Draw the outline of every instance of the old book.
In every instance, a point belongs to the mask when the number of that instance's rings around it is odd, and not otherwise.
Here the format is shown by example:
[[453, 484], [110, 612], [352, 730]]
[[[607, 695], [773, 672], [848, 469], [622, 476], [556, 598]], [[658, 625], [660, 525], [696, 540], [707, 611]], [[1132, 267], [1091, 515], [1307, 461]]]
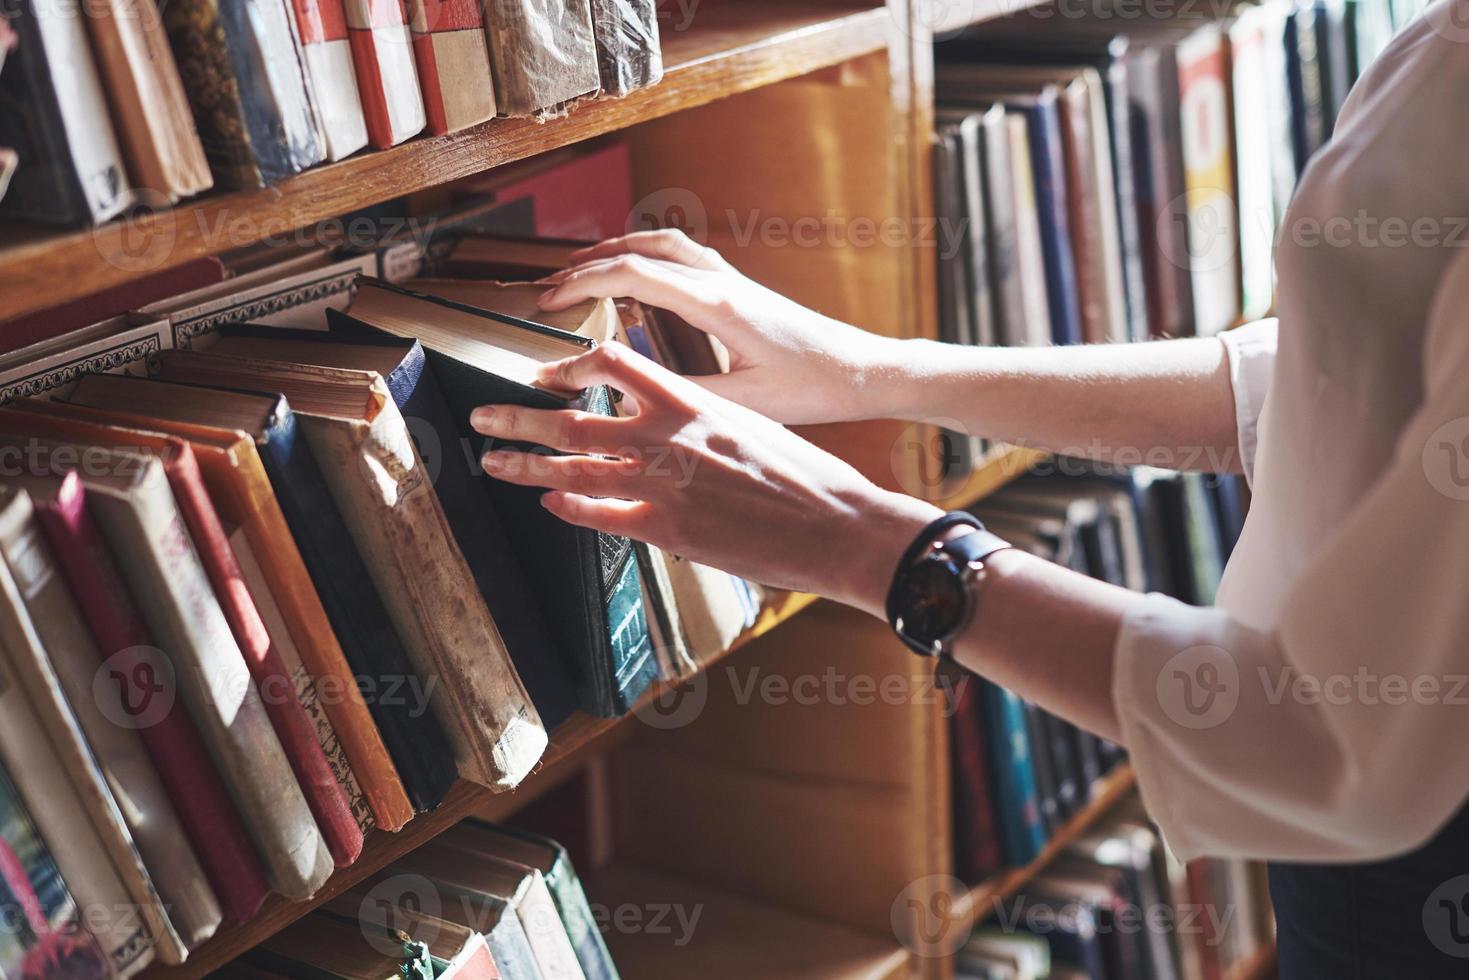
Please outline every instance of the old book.
[[967, 677], [964, 683], [955, 685], [953, 693], [953, 710], [949, 720], [952, 751], [952, 768], [955, 872], [965, 883], [979, 883], [1001, 867], [1000, 845], [990, 787], [991, 783], [979, 682], [976, 677]]
[[658, 83], [663, 75], [663, 63], [656, 5], [655, 0], [591, 0], [593, 31], [601, 89], [604, 95], [615, 97]]
[[161, 648], [168, 650], [178, 695], [185, 703], [228, 788], [265, 865], [272, 889], [289, 898], [309, 898], [333, 871], [332, 862], [234, 637], [215, 597], [158, 460], [136, 454], [91, 449], [108, 462], [80, 475], [111, 553], [132, 585], [132, 593]]
[[533, 282], [505, 282], [477, 279], [417, 278], [402, 284], [407, 288], [469, 306], [543, 324], [602, 343], [617, 338], [622, 323], [612, 299], [587, 300], [561, 311], [541, 311], [537, 299], [547, 287]]
[[211, 758], [202, 746], [197, 729], [180, 700], [156, 701], [148, 680], [157, 676], [157, 665], [149, 660], [146, 651], [157, 648], [154, 636], [143, 621], [85, 503], [85, 492], [75, 470], [62, 475], [33, 475], [17, 480], [30, 494], [46, 537], [57, 557], [100, 654], [110, 666], [108, 672], [129, 718], [147, 713], [149, 724], [137, 726], [184, 828], [185, 838], [202, 866], [227, 921], [239, 924], [254, 916], [269, 891], [261, 863]]
[[634, 546], [642, 581], [644, 605], [647, 613], [650, 637], [658, 664], [658, 674], [662, 680], [674, 682], [692, 675], [698, 671], [698, 663], [690, 652], [663, 550], [637, 541]]
[[15, 420], [20, 431], [45, 429], [66, 442], [155, 455], [162, 463], [174, 498], [220, 608], [256, 684], [263, 693], [262, 703], [337, 867], [349, 866], [360, 853], [363, 841], [347, 797], [317, 737], [316, 729], [298, 696], [295, 680], [284, 664], [246, 584], [189, 444], [174, 437], [148, 438], [145, 434], [101, 427], [87, 423], [13, 414], [0, 417], [0, 428]]
[[215, 353], [378, 372], [383, 378], [429, 471], [452, 533], [505, 642], [508, 652], [545, 726], [552, 728], [567, 718], [576, 706], [576, 691], [566, 668], [559, 657], [545, 655], [553, 646], [550, 630], [498, 517], [485, 492], [484, 481], [474, 478], [479, 466], [467, 449], [432, 366], [417, 341], [380, 334], [316, 333], [275, 327], [226, 327], [208, 349]]
[[229, 532], [230, 545], [301, 700], [317, 727], [317, 737], [352, 805], [358, 823], [397, 831], [412, 815], [412, 808], [355, 680], [275, 498], [253, 439], [243, 432], [98, 410], [67, 402], [30, 400], [12, 407], [27, 414], [26, 422], [37, 434], [57, 438], [77, 438], [87, 426], [122, 435], [134, 445], [162, 447], [168, 434], [189, 441], [210, 496]]
[[399, 0], [344, 0], [348, 33], [370, 145], [380, 149], [395, 145], [422, 131], [427, 122], [404, 4]]
[[246, 189], [270, 185], [326, 160], [326, 147], [317, 123], [299, 54], [291, 16], [283, 0], [267, 0], [247, 5], [209, 0], [178, 0], [160, 8], [184, 85], [192, 100], [195, 120], [217, 184], [226, 189]]
[[479, 899], [501, 902], [517, 916], [527, 938], [536, 965], [542, 977], [564, 977], [570, 980], [587, 980], [542, 874], [538, 870], [501, 859], [483, 838], [483, 833], [466, 824], [459, 824], [413, 853], [411, 865], [421, 873], [449, 888]]
[[1270, 15], [1267, 7], [1254, 7], [1243, 10], [1227, 28], [1233, 103], [1231, 126], [1235, 178], [1242, 318], [1249, 320], [1265, 317], [1273, 304], [1274, 277], [1273, 250], [1277, 221], [1272, 193], [1271, 128], [1260, 123], [1270, 118], [1270, 74], [1266, 48], [1270, 41], [1265, 21]]
[[1030, 142], [1035, 191], [1046, 272], [1047, 296], [1050, 310], [1053, 342], [1060, 344], [1078, 343], [1083, 340], [1079, 296], [1076, 284], [1077, 273], [1070, 222], [1064, 152], [1056, 87], [1047, 85], [1037, 96], [1027, 98], [1011, 97], [1006, 106], [1025, 118]]
[[609, 953], [582, 883], [565, 848], [555, 841], [519, 828], [495, 825], [479, 821], [470, 821], [460, 825], [467, 837], [474, 833], [479, 847], [510, 862], [539, 872], [545, 882], [556, 910], [575, 951], [577, 960], [588, 980], [617, 980], [618, 973]]
[[[939, 315], [939, 340], [952, 344], [974, 344], [972, 308], [974, 304], [967, 281], [963, 249], [941, 249], [936, 254], [936, 275]], [[963, 170], [965, 153], [957, 125], [943, 125], [937, 133], [933, 152], [935, 209], [944, 220], [955, 223], [966, 220]], [[965, 224], [966, 235], [973, 233]]]
[[8, 896], [7, 915], [12, 917], [6, 943], [0, 946], [0, 967], [9, 976], [42, 977], [55, 970], [77, 980], [102, 980], [110, 974], [106, 956], [82, 921], [79, 904], [63, 877], [43, 835], [5, 768], [0, 764], [0, 886]]
[[1231, 145], [1230, 79], [1225, 36], [1218, 26], [1211, 24], [1196, 31], [1178, 45], [1176, 54], [1179, 76], [1179, 108], [1188, 213], [1188, 252], [1194, 307], [1195, 332], [1199, 335], [1212, 335], [1232, 325], [1239, 318], [1238, 217]]
[[151, 319], [163, 319], [169, 322], [175, 348], [188, 348], [196, 337], [210, 332], [225, 324], [247, 322], [315, 329], [326, 328], [325, 311], [330, 308], [344, 309], [350, 301], [352, 285], [358, 275], [371, 272], [376, 264], [372, 255], [338, 258], [325, 248], [306, 250], [284, 262], [268, 262], [211, 285], [147, 305], [138, 313]]
[[685, 642], [691, 656], [696, 663], [705, 664], [727, 651], [749, 622], [736, 582], [729, 574], [663, 551], [662, 556], [677, 604]]
[[237, 389], [279, 392], [290, 400], [334, 498], [420, 677], [437, 683], [462, 777], [496, 789], [514, 788], [539, 760], [547, 742], [545, 730], [510, 660], [498, 630], [453, 539], [428, 473], [410, 438], [403, 418], [376, 373], [174, 350], [160, 359], [156, 373], [165, 380]]
[[590, 9], [587, 0], [482, 0], [499, 112], [507, 116], [542, 116], [562, 111], [571, 101], [597, 93], [600, 84]]
[[378, 876], [369, 884], [344, 892], [320, 906], [321, 910], [347, 921], [355, 920], [370, 934], [402, 934], [426, 947], [434, 962], [436, 980], [458, 977], [462, 980], [499, 980], [500, 973], [483, 935], [467, 926], [426, 911], [418, 900], [419, 896], [404, 888], [401, 895], [374, 893], [374, 888], [384, 880]]
[[0, 204], [0, 214], [24, 220], [76, 226], [100, 223], [126, 209], [132, 200], [121, 151], [109, 118], [101, 84], [93, 62], [82, 18], [60, 0], [23, 0], [14, 9], [13, 25], [18, 36], [17, 53], [6, 59], [0, 79], [0, 144], [16, 152], [18, 165]]
[[140, 200], [151, 205], [167, 204], [212, 188], [213, 180], [157, 6], [138, 0], [105, 0], [89, 8], [88, 23], [100, 74], [106, 81], [105, 89], [131, 181]]
[[350, 667], [349, 686], [364, 695], [413, 809], [430, 811], [440, 803], [455, 779], [452, 753], [422, 680], [414, 674], [404, 647], [377, 592], [286, 401], [278, 395], [264, 396], [171, 384], [149, 379], [97, 375], [83, 379], [67, 397], [70, 401], [95, 408], [143, 415], [187, 438], [196, 438], [199, 427], [243, 431], [253, 440], [273, 492]]
[[[172, 964], [183, 962], [189, 952], [212, 936], [222, 921], [222, 912], [138, 733], [132, 725], [121, 696], [103, 704], [93, 686], [103, 661], [44, 537], [27, 492], [14, 486], [0, 487], [0, 556], [8, 567], [55, 675], [115, 800], [127, 802], [118, 810], [159, 900], [159, 959]], [[106, 691], [110, 698], [119, 693], [115, 688]]]
[[[0, 563], [0, 736], [0, 761], [11, 774], [39, 825], [67, 883], [83, 910], [107, 910], [108, 914], [89, 913], [85, 923], [108, 957], [110, 976], [125, 978], [136, 974], [154, 960], [158, 947], [177, 943], [177, 935], [164, 935], [169, 928], [116, 802], [92, 756], [46, 656], [15, 581], [5, 563]], [[109, 914], [120, 909], [131, 914]]]
[[1020, 330], [1006, 335], [1013, 345], [1046, 346], [1052, 343], [1051, 318], [1045, 271], [1045, 258], [1036, 199], [1033, 157], [1028, 125], [1023, 117], [1004, 112], [1005, 134], [1013, 188], [1016, 243], [1015, 275], [1020, 284], [1022, 323]]
[[1189, 216], [1183, 160], [1179, 92], [1179, 70], [1175, 49], [1171, 44], [1154, 42], [1142, 46], [1131, 63], [1137, 76], [1136, 101], [1138, 140], [1146, 155], [1138, 187], [1139, 222], [1143, 232], [1149, 323], [1155, 337], [1194, 336], [1196, 327], [1189, 256]]
[[442, 134], [461, 130], [492, 118], [497, 113], [482, 12], [476, 0], [409, 0], [409, 21], [429, 134]]
[[166, 321], [146, 317], [120, 316], [18, 349], [0, 357], [0, 402], [40, 394], [68, 384], [88, 373], [120, 371], [141, 373], [148, 357], [173, 344]]
[[[656, 676], [656, 663], [648, 637], [636, 564], [630, 541], [562, 523], [540, 505], [541, 490], [483, 478], [485, 486], [521, 560], [576, 681], [583, 709], [609, 717], [629, 710]], [[332, 318], [343, 329], [373, 328], [398, 336], [415, 336], [424, 344], [464, 438], [478, 451], [490, 443], [467, 425], [471, 410], [479, 405], [509, 403], [541, 408], [575, 408], [610, 415], [610, 393], [602, 386], [570, 399], [535, 386], [538, 365], [592, 349], [591, 340], [544, 325], [363, 279], [348, 315]]]
[[343, 0], [291, 0], [291, 10], [308, 87], [329, 160], [341, 160], [367, 145], [368, 139], [367, 126], [356, 78]]
[[356, 918], [318, 909], [269, 937], [241, 957], [243, 963], [275, 976], [345, 980], [434, 980], [436, 974], [426, 945], [405, 934], [374, 930]]

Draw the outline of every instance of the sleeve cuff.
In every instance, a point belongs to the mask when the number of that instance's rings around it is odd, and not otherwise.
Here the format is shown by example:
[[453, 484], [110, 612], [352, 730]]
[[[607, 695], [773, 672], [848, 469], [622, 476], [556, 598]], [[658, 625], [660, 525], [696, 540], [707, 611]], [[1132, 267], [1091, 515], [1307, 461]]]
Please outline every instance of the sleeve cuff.
[[1258, 424], [1270, 381], [1276, 352], [1278, 320], [1271, 318], [1249, 323], [1218, 335], [1226, 350], [1235, 405], [1239, 447], [1246, 481], [1253, 486], [1254, 465], [1258, 441]]

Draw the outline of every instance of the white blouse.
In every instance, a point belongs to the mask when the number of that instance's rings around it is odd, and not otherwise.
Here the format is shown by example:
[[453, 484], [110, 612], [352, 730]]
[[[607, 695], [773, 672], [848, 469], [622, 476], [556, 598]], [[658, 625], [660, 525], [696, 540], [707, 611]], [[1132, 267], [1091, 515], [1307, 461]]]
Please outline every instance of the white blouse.
[[1163, 596], [1149, 596], [1127, 617], [1117, 649], [1113, 691], [1144, 799], [1177, 854], [1315, 861], [1376, 859], [1421, 846], [1465, 801], [1469, 788], [1469, 102], [1469, 31], [1452, 20], [1450, 0], [1435, 4], [1372, 65], [1350, 95], [1333, 139], [1304, 173], [1277, 245], [1278, 317], [1226, 334], [1241, 448], [1255, 498], [1213, 609], [1193, 608]]

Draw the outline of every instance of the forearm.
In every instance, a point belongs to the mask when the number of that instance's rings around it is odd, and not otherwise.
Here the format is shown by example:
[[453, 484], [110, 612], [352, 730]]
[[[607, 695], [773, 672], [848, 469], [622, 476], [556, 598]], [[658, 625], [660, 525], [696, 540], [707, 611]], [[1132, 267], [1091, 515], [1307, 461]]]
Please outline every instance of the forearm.
[[866, 381], [867, 406], [872, 414], [916, 420], [956, 419], [969, 433], [1051, 451], [1127, 464], [1144, 463], [1172, 468], [1238, 471], [1239, 463], [1234, 408], [1227, 358], [1222, 344], [1215, 339], [1189, 339], [1132, 344], [1042, 348], [974, 348], [916, 340], [888, 342]]

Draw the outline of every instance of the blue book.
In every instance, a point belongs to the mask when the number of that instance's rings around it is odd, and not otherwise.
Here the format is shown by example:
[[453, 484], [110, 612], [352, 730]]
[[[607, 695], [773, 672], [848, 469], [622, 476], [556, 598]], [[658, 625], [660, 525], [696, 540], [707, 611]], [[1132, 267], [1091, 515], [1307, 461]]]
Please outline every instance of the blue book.
[[999, 819], [1003, 855], [1006, 863], [1016, 867], [1026, 865], [1035, 859], [1047, 843], [1047, 834], [1041, 812], [1041, 804], [1031, 750], [1024, 704], [1016, 694], [988, 681], [980, 681], [995, 809]]
[[1025, 115], [1030, 142], [1036, 199], [1046, 273], [1047, 296], [1052, 322], [1052, 338], [1055, 344], [1079, 344], [1083, 340], [1076, 271], [1067, 198], [1065, 163], [1057, 96], [1054, 86], [1048, 86], [1040, 94], [1026, 99], [1007, 99], [1007, 104]]

